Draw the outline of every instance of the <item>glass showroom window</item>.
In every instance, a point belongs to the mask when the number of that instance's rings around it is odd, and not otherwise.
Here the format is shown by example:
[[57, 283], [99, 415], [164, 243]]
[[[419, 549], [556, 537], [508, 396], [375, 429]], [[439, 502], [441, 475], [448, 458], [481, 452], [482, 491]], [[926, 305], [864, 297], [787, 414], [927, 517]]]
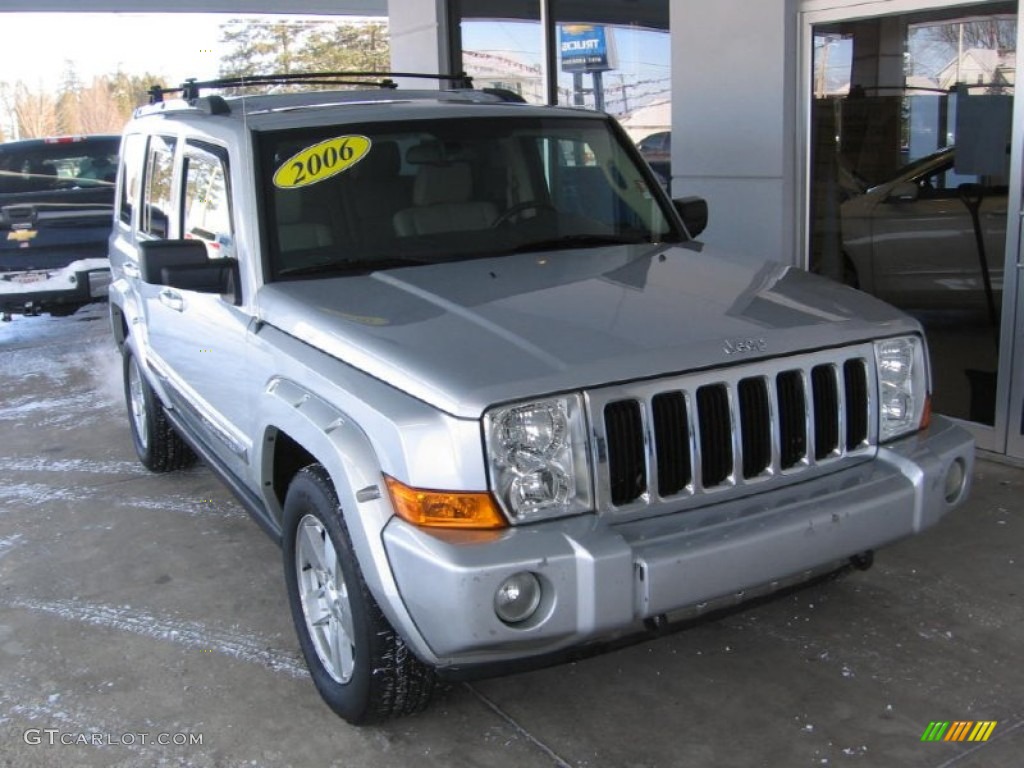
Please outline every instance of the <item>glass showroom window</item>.
[[463, 0], [453, 3], [454, 47], [462, 70], [473, 77], [476, 87], [498, 87], [513, 91], [531, 103], [544, 103], [547, 73], [553, 72], [557, 86], [553, 101], [605, 111], [617, 117], [665, 184], [671, 177], [669, 164], [671, 140], [671, 94], [668, 0], [637, 0], [627, 3], [604, 0], [548, 0], [552, 28], [548, 31], [553, 42], [552, 61], [544, 61], [544, 36], [540, 1], [500, 2], [493, 0]]
[[605, 111], [617, 117], [665, 185], [670, 179], [671, 103], [670, 53], [668, 2], [610, 3], [586, 3], [573, 0], [552, 0], [555, 25], [559, 103], [578, 105]]
[[475, 0], [453, 3], [458, 23], [452, 26], [456, 31], [456, 48], [461, 50], [461, 70], [473, 77], [475, 87], [502, 88], [516, 93], [530, 103], [545, 104], [543, 56], [543, 34], [540, 22], [540, 3], [535, 0], [515, 3], [479, 2]]
[[809, 262], [811, 269], [865, 290], [916, 315], [927, 331], [933, 368], [933, 406], [936, 411], [985, 425], [994, 425], [1008, 201], [1009, 150], [1016, 61], [1016, 3], [990, 3], [970, 7], [822, 24], [813, 27], [812, 120]]

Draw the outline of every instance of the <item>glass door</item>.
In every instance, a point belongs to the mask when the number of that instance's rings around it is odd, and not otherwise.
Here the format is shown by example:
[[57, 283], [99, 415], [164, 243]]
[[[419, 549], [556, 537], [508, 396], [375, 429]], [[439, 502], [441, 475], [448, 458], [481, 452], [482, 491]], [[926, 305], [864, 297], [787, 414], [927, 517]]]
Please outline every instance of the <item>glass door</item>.
[[1016, 283], [1015, 255], [1006, 281], [1008, 220], [1017, 240], [1018, 216], [1008, 217], [1017, 42], [1017, 2], [999, 2], [810, 24], [811, 51], [808, 267], [872, 294], [913, 314], [926, 328], [932, 362], [934, 411], [969, 423], [983, 448], [1003, 451], [1007, 412], [999, 397], [1000, 363], [1011, 354]]

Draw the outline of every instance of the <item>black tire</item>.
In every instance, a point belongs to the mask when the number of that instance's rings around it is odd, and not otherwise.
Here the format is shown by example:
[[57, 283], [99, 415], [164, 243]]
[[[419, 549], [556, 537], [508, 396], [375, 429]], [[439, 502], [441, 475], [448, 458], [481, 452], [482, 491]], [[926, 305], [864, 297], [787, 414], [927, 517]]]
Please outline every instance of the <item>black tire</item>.
[[130, 347], [125, 345], [123, 351], [123, 369], [124, 391], [133, 443], [140, 462], [148, 469], [154, 472], [167, 472], [187, 468], [195, 463], [197, 456], [169, 423], [162, 404], [146, 380]]
[[[435, 671], [418, 660], [390, 625], [364, 582], [334, 487], [325, 469], [317, 463], [300, 470], [289, 486], [285, 499], [283, 542], [285, 577], [292, 616], [305, 659], [319, 693], [332, 710], [353, 725], [369, 724], [422, 711], [428, 705], [435, 686]], [[313, 560], [323, 565], [330, 560], [327, 544], [334, 548], [333, 568], [317, 568]], [[338, 638], [334, 646], [342, 650], [332, 654], [330, 638]], [[312, 556], [320, 546], [322, 559]]]

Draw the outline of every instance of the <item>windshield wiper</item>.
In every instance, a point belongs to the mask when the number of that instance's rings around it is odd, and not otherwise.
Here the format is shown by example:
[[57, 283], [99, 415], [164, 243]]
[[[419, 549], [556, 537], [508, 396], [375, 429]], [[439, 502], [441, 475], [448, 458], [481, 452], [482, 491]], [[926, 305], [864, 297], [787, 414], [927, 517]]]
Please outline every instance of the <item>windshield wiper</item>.
[[518, 253], [548, 250], [595, 247], [613, 245], [630, 245], [650, 243], [651, 239], [649, 235], [635, 235], [631, 236], [607, 234], [583, 234], [569, 235], [525, 243], [513, 248], [512, 252]]
[[404, 258], [382, 259], [354, 261], [332, 262], [292, 267], [283, 269], [278, 272], [279, 277], [302, 277], [333, 274], [338, 275], [365, 275], [376, 271], [409, 266], [423, 265], [430, 262], [424, 260]]

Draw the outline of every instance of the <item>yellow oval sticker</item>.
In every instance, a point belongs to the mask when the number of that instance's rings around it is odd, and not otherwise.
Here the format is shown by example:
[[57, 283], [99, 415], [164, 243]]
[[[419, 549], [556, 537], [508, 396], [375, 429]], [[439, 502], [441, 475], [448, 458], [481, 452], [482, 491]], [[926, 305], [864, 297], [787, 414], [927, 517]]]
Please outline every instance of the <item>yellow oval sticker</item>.
[[372, 143], [369, 138], [359, 135], [348, 135], [325, 140], [302, 150], [291, 157], [274, 173], [273, 182], [276, 187], [283, 189], [296, 189], [323, 181], [351, 168], [368, 154]]

